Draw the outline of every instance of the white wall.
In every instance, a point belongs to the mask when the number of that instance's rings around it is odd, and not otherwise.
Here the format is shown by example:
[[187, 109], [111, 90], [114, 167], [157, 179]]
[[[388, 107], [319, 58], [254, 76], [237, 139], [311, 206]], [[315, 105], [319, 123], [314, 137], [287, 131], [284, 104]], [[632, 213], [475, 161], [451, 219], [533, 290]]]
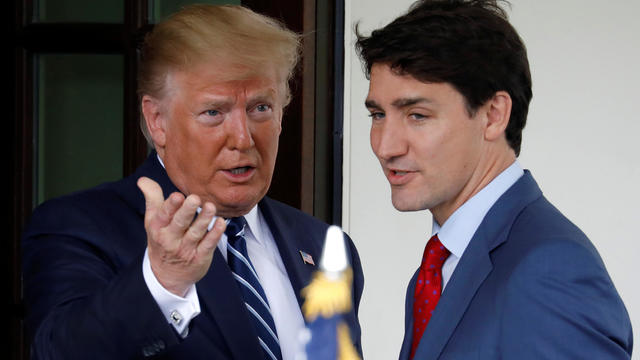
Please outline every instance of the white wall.
[[[640, 159], [640, 68], [640, 2], [631, 0], [597, 1], [512, 0], [511, 20], [527, 46], [532, 73], [534, 94], [524, 135], [520, 164], [531, 170], [546, 196], [589, 236], [600, 252], [612, 278], [629, 311], [635, 331], [635, 343], [640, 344], [640, 289], [637, 278], [639, 271], [635, 265], [640, 259]], [[370, 121], [363, 103], [369, 86], [353, 48], [353, 24], [359, 20], [365, 33], [386, 24], [407, 9], [412, 0], [346, 0], [345, 112], [343, 224], [358, 246], [365, 270], [365, 289], [360, 311], [365, 359], [397, 359], [404, 327], [404, 299], [407, 282], [419, 264], [419, 257], [430, 234], [431, 218], [428, 212], [399, 213], [391, 206], [389, 187], [371, 151], [368, 138]], [[640, 350], [636, 349], [633, 359], [640, 359]]]

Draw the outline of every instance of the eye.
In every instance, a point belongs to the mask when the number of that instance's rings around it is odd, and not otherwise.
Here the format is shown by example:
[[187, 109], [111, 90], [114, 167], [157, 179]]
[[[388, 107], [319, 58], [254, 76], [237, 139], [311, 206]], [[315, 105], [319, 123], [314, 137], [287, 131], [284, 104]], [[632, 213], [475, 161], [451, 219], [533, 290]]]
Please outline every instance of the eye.
[[426, 114], [420, 113], [410, 113], [409, 116], [409, 118], [415, 121], [423, 121], [427, 120], [432, 117], [431, 116]]
[[259, 103], [248, 110], [248, 115], [255, 121], [265, 121], [273, 118], [273, 106], [269, 103]]
[[368, 116], [372, 118], [373, 121], [380, 120], [384, 118], [385, 117], [385, 113], [381, 112], [371, 112]]
[[267, 104], [260, 104], [255, 107], [256, 111], [261, 112], [266, 112], [270, 110], [271, 110], [271, 106]]
[[198, 116], [198, 121], [204, 124], [211, 126], [215, 126], [221, 124], [224, 119], [224, 115], [221, 111], [213, 109], [209, 109], [204, 111]]

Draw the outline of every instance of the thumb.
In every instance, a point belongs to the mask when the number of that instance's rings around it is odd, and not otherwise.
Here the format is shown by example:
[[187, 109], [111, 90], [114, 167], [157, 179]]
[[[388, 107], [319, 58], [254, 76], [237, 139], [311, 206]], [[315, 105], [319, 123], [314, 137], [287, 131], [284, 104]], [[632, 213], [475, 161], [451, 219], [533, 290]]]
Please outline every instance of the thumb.
[[145, 177], [140, 177], [137, 182], [137, 185], [143, 194], [145, 199], [146, 208], [145, 215], [145, 219], [151, 219], [156, 212], [160, 209], [163, 204], [164, 200], [163, 192], [161, 186], [153, 180], [149, 178]]

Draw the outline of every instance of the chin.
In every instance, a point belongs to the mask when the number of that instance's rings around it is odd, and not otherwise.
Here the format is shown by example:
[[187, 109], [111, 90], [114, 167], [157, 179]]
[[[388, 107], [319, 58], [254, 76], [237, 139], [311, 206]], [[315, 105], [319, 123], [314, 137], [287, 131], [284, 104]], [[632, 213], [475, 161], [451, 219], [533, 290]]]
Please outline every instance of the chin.
[[218, 211], [217, 210], [217, 215], [225, 218], [229, 218], [243, 216], [247, 214], [252, 208], [254, 204], [245, 205], [243, 204], [234, 204], [231, 206], [227, 206], [222, 204], [217, 207]]
[[392, 199], [392, 203], [395, 209], [402, 212], [422, 210], [412, 205], [414, 204], [412, 204], [407, 202], [408, 201]]
[[217, 206], [218, 211], [218, 215], [226, 218], [242, 216], [245, 215], [261, 200], [263, 196], [252, 196], [245, 193], [239, 196], [230, 196], [225, 199], [221, 199], [221, 200]]
[[429, 206], [421, 201], [421, 199], [415, 196], [400, 196], [392, 194], [392, 203], [395, 209], [402, 212], [419, 211], [429, 209]]

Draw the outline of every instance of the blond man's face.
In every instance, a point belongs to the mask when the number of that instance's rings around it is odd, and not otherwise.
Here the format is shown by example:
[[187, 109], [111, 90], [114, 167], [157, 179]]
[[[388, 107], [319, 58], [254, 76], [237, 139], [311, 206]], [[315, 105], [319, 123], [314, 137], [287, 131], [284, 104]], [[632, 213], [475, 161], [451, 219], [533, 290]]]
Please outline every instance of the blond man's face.
[[206, 201], [215, 203], [219, 216], [231, 217], [245, 214], [264, 197], [270, 185], [277, 153], [285, 95], [283, 83], [276, 75], [275, 71], [236, 80], [229, 80], [229, 69], [209, 63], [204, 63], [184, 71], [174, 71], [169, 74], [165, 94], [161, 100], [161, 115], [159, 121], [164, 130], [159, 136], [152, 135], [157, 150], [165, 165], [168, 174], [173, 183], [185, 194], [196, 194]]

